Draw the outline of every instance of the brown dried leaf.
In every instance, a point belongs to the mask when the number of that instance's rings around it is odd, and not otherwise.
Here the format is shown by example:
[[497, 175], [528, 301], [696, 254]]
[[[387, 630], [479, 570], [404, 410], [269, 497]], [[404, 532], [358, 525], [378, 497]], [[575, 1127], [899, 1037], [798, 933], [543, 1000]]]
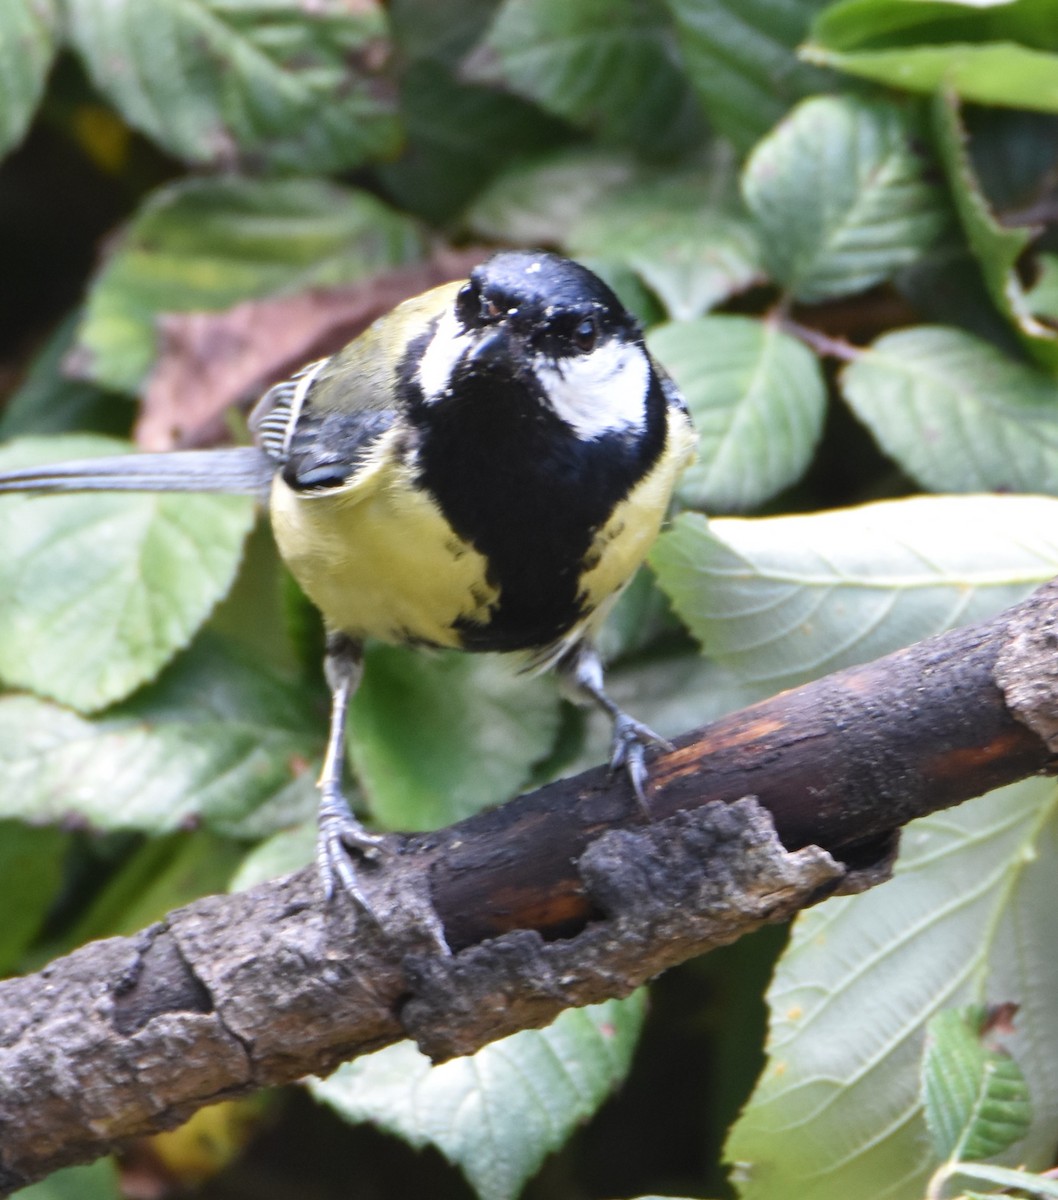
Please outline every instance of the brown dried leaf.
[[488, 253], [480, 248], [462, 251], [441, 251], [425, 262], [376, 275], [353, 287], [322, 289], [244, 302], [224, 311], [165, 314], [160, 321], [160, 352], [146, 389], [135, 433], [136, 442], [146, 450], [208, 445], [226, 438], [225, 412], [232, 404], [251, 404], [268, 386], [288, 376], [306, 363], [335, 352], [399, 302], [446, 281], [464, 277]]

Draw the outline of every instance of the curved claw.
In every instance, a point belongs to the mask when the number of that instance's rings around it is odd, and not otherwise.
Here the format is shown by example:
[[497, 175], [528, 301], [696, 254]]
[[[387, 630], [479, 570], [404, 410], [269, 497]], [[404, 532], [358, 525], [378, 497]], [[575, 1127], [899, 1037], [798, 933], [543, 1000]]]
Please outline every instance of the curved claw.
[[375, 915], [360, 885], [351, 852], [367, 860], [376, 860], [390, 851], [386, 837], [368, 832], [353, 816], [343, 796], [337, 791], [325, 790], [321, 796], [318, 814], [317, 864], [325, 899], [329, 902], [340, 891], [348, 895], [374, 919]]
[[645, 748], [651, 744], [667, 750], [673, 750], [672, 743], [626, 713], [620, 712], [614, 718], [611, 748], [610, 769], [615, 771], [623, 767], [630, 782], [639, 806], [648, 819], [652, 818], [644, 788], [648, 775], [645, 759]]

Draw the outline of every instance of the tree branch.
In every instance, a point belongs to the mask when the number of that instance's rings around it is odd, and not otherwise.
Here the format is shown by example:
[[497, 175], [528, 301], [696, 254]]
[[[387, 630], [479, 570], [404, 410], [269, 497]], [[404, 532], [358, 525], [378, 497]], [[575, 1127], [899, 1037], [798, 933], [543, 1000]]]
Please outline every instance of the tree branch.
[[[136, 936], [92, 943], [29, 977], [0, 983], [0, 1194], [6, 1194], [60, 1166], [91, 1160], [134, 1136], [177, 1125], [206, 1103], [331, 1069], [347, 1059], [410, 1035], [435, 1059], [465, 1053], [520, 1028], [547, 1024], [562, 1008], [628, 992], [663, 969], [837, 891], [862, 888], [884, 880], [896, 829], [914, 818], [1052, 767], [1058, 750], [1058, 585], [1053, 583], [1002, 615], [775, 697], [679, 739], [675, 750], [653, 762], [648, 796], [657, 819], [645, 825], [624, 782], [601, 769], [555, 784], [435, 834], [394, 840], [401, 851], [365, 880], [385, 932], [342, 903], [321, 906], [312, 869], [239, 894], [200, 899]], [[437, 955], [431, 939], [434, 911], [456, 955]]]

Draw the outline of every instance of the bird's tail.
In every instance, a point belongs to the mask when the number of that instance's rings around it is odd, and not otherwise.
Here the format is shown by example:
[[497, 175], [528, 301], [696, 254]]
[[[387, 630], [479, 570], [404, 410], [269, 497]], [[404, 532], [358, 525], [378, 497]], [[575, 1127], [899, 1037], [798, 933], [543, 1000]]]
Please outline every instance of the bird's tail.
[[277, 468], [276, 462], [256, 446], [231, 448], [132, 454], [82, 459], [33, 466], [0, 472], [0, 493], [22, 492], [43, 493], [105, 491], [170, 492], [213, 492], [265, 495]]

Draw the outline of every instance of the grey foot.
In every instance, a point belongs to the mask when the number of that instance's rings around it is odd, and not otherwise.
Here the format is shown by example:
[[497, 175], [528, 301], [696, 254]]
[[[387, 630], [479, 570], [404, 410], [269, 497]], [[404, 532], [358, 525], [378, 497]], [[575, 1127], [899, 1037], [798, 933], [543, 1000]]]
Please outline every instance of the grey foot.
[[622, 711], [614, 719], [611, 749], [610, 767], [613, 772], [624, 768], [641, 810], [648, 818], [652, 817], [644, 790], [648, 775], [645, 759], [646, 746], [657, 746], [666, 750], [673, 750], [672, 744], [645, 725]]
[[343, 796], [338, 792], [325, 790], [321, 796], [318, 814], [317, 860], [320, 879], [325, 898], [329, 903], [339, 891], [349, 895], [365, 912], [374, 917], [371, 906], [360, 886], [353, 857], [376, 860], [389, 853], [386, 837], [368, 832], [353, 816]]

